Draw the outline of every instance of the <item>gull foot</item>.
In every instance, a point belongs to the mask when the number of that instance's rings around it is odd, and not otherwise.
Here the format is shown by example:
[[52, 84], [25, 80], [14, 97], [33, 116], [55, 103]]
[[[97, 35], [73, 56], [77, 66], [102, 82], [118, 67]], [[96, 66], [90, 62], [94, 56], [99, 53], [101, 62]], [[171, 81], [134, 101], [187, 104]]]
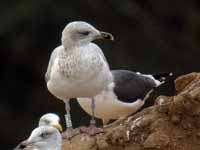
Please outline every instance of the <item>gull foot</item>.
[[81, 131], [77, 128], [78, 129], [68, 128], [62, 133], [62, 138], [65, 139], [70, 139], [75, 136], [79, 134], [80, 132]]
[[81, 127], [80, 129], [81, 133], [85, 133], [91, 136], [93, 136], [97, 134], [104, 133], [104, 129], [96, 127], [95, 125], [91, 125], [88, 127]]

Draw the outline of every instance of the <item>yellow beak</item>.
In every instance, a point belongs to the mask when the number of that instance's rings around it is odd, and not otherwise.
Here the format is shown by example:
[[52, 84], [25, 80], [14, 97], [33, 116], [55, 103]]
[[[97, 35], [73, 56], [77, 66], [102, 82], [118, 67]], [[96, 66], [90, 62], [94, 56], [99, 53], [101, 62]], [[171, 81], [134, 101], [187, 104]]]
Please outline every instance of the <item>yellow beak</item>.
[[62, 127], [59, 123], [55, 125], [52, 126], [56, 128], [61, 132], [63, 131]]

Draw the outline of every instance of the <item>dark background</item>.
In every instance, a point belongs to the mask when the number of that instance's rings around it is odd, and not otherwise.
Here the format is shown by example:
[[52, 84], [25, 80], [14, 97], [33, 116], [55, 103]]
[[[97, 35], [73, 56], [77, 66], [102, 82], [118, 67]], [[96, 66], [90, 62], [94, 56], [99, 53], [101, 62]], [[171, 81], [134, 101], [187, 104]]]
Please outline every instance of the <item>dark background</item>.
[[[103, 50], [112, 69], [120, 68], [147, 73], [174, 72], [175, 76], [195, 71], [199, 71], [200, 62], [199, 58], [200, 54], [200, 0], [194, 0], [187, 1], [177, 0], [95, 0], [69, 0], [61, 0], [57, 1], [49, 0], [37, 0], [5, 1], [1, 0], [0, 5], [0, 62], [1, 66], [0, 81], [0, 141], [1, 149], [8, 150], [13, 148], [22, 140], [28, 137], [33, 128], [35, 128], [41, 115], [48, 112], [54, 112], [60, 115], [63, 122], [64, 108], [63, 103], [52, 96], [47, 90], [44, 78], [50, 54], [54, 48], [60, 45], [61, 32], [67, 23], [78, 20], [89, 22], [100, 30], [112, 33], [115, 37], [115, 42], [102, 41], [97, 42]], [[75, 126], [88, 124], [88, 117], [82, 112], [74, 100], [72, 106], [73, 111], [72, 113], [73, 121]]]

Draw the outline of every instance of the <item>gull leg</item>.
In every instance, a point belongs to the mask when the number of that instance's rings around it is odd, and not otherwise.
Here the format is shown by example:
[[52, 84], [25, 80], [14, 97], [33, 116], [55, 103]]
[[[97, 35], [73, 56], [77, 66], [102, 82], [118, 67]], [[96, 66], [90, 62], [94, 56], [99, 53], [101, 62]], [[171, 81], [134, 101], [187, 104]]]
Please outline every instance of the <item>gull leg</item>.
[[86, 133], [90, 135], [95, 135], [101, 133], [103, 133], [105, 131], [101, 128], [96, 127], [96, 123], [95, 119], [94, 115], [95, 117], [95, 100], [96, 99], [92, 98], [91, 106], [92, 112], [92, 117], [90, 121], [90, 126], [87, 128], [83, 128], [80, 130], [84, 133]]
[[94, 115], [95, 117], [95, 100], [96, 99], [92, 98], [91, 106], [92, 112], [92, 117], [90, 121], [90, 125], [95, 125], [96, 123]]
[[62, 133], [62, 137], [68, 139], [69, 139], [74, 136], [80, 133], [80, 131], [76, 129], [73, 129], [72, 123], [71, 119], [70, 108], [69, 100], [65, 100], [64, 103], [65, 101], [65, 108], [66, 112], [65, 116], [66, 126], [66, 130]]

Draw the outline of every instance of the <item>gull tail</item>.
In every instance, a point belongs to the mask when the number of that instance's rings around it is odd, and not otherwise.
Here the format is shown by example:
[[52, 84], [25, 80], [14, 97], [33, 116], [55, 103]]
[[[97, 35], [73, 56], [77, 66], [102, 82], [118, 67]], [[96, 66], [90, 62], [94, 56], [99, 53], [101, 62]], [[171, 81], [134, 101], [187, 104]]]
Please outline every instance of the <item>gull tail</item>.
[[137, 75], [139, 75], [147, 77], [153, 80], [154, 80], [154, 81], [157, 87], [158, 86], [159, 86], [167, 81], [167, 79], [170, 79], [168, 78], [173, 76], [173, 73], [169, 72], [171, 73], [167, 73], [153, 74], [149, 75], [151, 74], [143, 74], [139, 72], [136, 72]]
[[168, 81], [171, 81], [169, 80], [173, 78], [170, 77], [173, 77], [173, 73], [171, 71], [170, 73], [166, 73], [154, 74], [152, 76], [155, 80], [155, 82], [157, 86], [155, 87], [147, 93], [144, 99], [145, 101], [149, 98], [151, 94], [155, 89]]

